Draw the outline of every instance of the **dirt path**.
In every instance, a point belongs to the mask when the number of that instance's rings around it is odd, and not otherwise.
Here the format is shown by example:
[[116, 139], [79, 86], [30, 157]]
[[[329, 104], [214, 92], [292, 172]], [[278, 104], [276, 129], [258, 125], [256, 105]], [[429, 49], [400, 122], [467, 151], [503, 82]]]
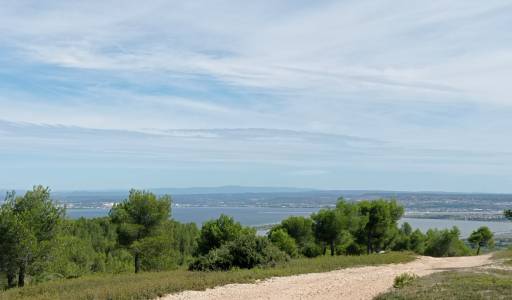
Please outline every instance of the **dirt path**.
[[445, 270], [481, 266], [491, 263], [490, 255], [482, 255], [482, 256], [443, 258], [421, 257], [412, 262], [404, 264], [395, 264], [379, 266], [351, 268], [323, 273], [315, 273], [284, 277], [275, 277], [252, 284], [231, 284], [202, 291], [187, 291], [177, 294], [169, 295], [160, 299], [170, 300], [179, 299], [220, 299], [234, 300], [241, 299], [245, 300], [256, 299], [370, 299], [391, 287], [395, 276], [405, 272], [413, 273], [422, 276]]

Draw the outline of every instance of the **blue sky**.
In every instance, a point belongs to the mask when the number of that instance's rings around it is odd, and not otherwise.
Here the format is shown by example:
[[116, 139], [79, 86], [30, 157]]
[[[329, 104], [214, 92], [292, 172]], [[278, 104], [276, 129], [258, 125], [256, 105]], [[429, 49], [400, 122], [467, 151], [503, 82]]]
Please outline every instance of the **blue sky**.
[[485, 192], [512, 192], [512, 72], [512, 4], [502, 1], [261, 1], [144, 1], [102, 1], [3, 1], [0, 16], [0, 188], [25, 188], [41, 183], [57, 189], [87, 189], [173, 187], [231, 185], [284, 186], [349, 189], [430, 190]]

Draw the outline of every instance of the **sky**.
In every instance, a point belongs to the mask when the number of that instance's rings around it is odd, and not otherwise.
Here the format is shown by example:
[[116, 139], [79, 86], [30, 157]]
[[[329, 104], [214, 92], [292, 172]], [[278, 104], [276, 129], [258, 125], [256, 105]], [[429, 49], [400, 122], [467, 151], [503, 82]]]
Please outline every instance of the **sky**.
[[227, 185], [304, 187], [323, 189], [361, 189], [481, 192], [512, 192], [512, 2], [491, 0], [273, 1], [43, 1], [5, 0], [0, 7], [0, 180], [0, 188], [24, 189], [36, 184], [48, 185], [55, 190], [210, 186]]

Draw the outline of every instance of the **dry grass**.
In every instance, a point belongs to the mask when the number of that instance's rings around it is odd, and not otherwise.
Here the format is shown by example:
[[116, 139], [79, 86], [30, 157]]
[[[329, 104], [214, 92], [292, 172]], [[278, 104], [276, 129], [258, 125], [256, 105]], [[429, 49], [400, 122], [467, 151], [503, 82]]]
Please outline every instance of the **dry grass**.
[[234, 270], [226, 272], [193, 272], [182, 270], [163, 272], [150, 272], [138, 274], [106, 275], [89, 276], [77, 279], [71, 279], [48, 282], [19, 289], [13, 289], [0, 294], [0, 300], [33, 299], [37, 300], [58, 299], [150, 299], [167, 294], [188, 290], [200, 290], [230, 283], [246, 283], [265, 278], [317, 272], [324, 272], [344, 268], [358, 266], [408, 262], [414, 260], [415, 255], [411, 253], [388, 253], [379, 255], [351, 256], [324, 256], [311, 259], [303, 258], [293, 260], [285, 264], [279, 265], [273, 268], [257, 268], [249, 270]]

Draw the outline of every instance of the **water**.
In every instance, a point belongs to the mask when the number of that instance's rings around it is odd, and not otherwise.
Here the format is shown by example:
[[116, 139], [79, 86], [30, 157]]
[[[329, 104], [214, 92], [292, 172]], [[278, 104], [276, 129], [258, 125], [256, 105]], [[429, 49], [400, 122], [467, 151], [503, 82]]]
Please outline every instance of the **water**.
[[[199, 225], [210, 219], [218, 218], [221, 213], [231, 216], [236, 220], [247, 226], [254, 226], [279, 223], [283, 219], [293, 215], [300, 216], [308, 216], [312, 213], [317, 211], [319, 208], [279, 208], [257, 207], [173, 207], [172, 215], [175, 220], [186, 223], [193, 222]], [[487, 226], [496, 234], [512, 232], [512, 223], [508, 222], [494, 222], [474, 221], [435, 219], [402, 218], [399, 223], [408, 222], [415, 229], [417, 228], [424, 232], [431, 228], [445, 229], [456, 226], [460, 229], [462, 237], [468, 237], [472, 231], [482, 226]], [[85, 218], [103, 217], [108, 215], [109, 209], [93, 208], [91, 209], [67, 209], [67, 214], [71, 218], [87, 217]]]
[[435, 219], [402, 218], [398, 223], [408, 222], [413, 229], [419, 229], [424, 232], [431, 228], [444, 229], [449, 229], [456, 225], [459, 229], [463, 238], [469, 237], [472, 231], [482, 226], [486, 226], [490, 228], [495, 234], [510, 233], [512, 232], [512, 223], [508, 222], [495, 222], [473, 221], [457, 220]]
[[[318, 210], [318, 208], [279, 208], [257, 207], [172, 207], [172, 216], [175, 220], [186, 223], [193, 222], [197, 224], [201, 224], [206, 221], [211, 219], [218, 218], [222, 213], [232, 217], [244, 225], [249, 226], [254, 226], [278, 223], [283, 219], [293, 215], [298, 216], [308, 216], [312, 213]], [[109, 209], [93, 208], [90, 209], [67, 209], [67, 215], [71, 218], [85, 217], [86, 218], [101, 217], [108, 216]]]

